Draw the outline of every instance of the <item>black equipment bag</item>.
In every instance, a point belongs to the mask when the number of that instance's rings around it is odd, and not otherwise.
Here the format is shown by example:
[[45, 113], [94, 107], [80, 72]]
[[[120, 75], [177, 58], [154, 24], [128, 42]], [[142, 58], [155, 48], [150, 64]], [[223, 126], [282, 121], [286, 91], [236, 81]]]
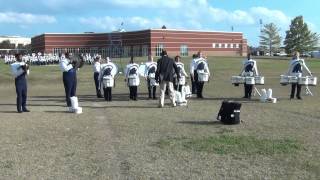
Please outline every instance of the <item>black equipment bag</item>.
[[217, 120], [219, 120], [224, 124], [239, 124], [240, 122], [240, 113], [241, 103], [229, 101], [223, 101], [217, 117]]

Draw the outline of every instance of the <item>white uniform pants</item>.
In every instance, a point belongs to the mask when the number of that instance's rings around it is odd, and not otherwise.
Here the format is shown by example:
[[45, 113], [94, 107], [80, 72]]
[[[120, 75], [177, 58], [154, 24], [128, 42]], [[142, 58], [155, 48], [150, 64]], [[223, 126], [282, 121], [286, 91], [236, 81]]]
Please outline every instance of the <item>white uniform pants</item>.
[[172, 105], [172, 106], [176, 106], [174, 89], [173, 87], [173, 83], [168, 81], [162, 81], [160, 84], [160, 93], [159, 106], [162, 107], [164, 106], [164, 102], [165, 96], [166, 87], [168, 86], [169, 95]]

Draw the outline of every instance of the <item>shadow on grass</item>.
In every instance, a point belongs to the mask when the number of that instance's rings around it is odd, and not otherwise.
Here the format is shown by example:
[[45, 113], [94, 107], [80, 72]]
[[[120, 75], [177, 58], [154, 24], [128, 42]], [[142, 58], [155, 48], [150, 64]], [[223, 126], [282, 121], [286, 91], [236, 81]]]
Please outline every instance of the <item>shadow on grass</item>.
[[253, 103], [260, 102], [260, 100], [258, 99], [253, 99], [237, 98], [229, 98], [217, 97], [213, 98], [207, 97], [202, 99], [200, 98], [192, 98], [189, 100], [196, 101], [231, 101], [245, 103]]
[[58, 114], [62, 113], [63, 114], [72, 114], [72, 113], [65, 111], [42, 111], [46, 113]]
[[102, 109], [108, 108], [112, 109], [113, 108], [128, 109], [159, 109], [157, 105], [151, 106], [117, 106], [119, 105], [115, 106], [109, 105], [111, 106], [82, 106], [80, 107], [93, 109], [100, 108], [104, 108]]
[[182, 124], [197, 125], [224, 125], [219, 121], [180, 121], [176, 123]]
[[20, 114], [16, 111], [0, 111], [0, 113], [9, 114]]

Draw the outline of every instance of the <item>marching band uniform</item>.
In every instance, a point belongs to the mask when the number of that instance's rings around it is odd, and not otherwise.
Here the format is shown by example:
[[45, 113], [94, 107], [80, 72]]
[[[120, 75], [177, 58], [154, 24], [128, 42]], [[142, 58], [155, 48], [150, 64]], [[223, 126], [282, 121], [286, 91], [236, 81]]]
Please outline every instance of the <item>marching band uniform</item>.
[[101, 68], [99, 76], [100, 88], [100, 89], [103, 88], [104, 92], [104, 97], [106, 101], [112, 101], [112, 88], [114, 85], [114, 78], [117, 73], [117, 68], [115, 64], [109, 61], [111, 60], [107, 59], [107, 63], [103, 64], [101, 64]]
[[96, 92], [97, 97], [100, 98], [102, 97], [99, 85], [99, 75], [101, 67], [100, 60], [101, 59], [97, 58], [94, 63], [93, 65], [94, 79], [95, 84]]
[[[248, 77], [252, 77], [257, 76], [259, 75], [257, 67], [257, 65], [256, 61], [251, 59], [251, 55], [249, 54], [248, 53], [248, 58], [243, 63], [243, 68], [241, 72], [241, 76]], [[244, 83], [244, 98], [248, 98], [250, 99], [252, 95], [253, 85], [251, 85]]]
[[26, 108], [27, 94], [27, 83], [26, 76], [29, 72], [28, 67], [24, 62], [21, 62], [21, 55], [17, 55], [17, 62], [11, 64], [11, 67], [12, 73], [15, 78], [15, 82], [17, 98], [16, 101], [17, 109], [18, 113], [27, 112], [31, 112]]
[[204, 57], [203, 59], [201, 52], [199, 52], [198, 55], [199, 58], [193, 60], [191, 65], [190, 68], [190, 73], [192, 73], [192, 76], [194, 80], [196, 85], [197, 97], [198, 98], [203, 98], [202, 92], [203, 90], [204, 82], [200, 81], [199, 80], [198, 76], [199, 71], [203, 71], [207, 73], [210, 77], [210, 73], [207, 61]]
[[[174, 89], [180, 92], [182, 92], [182, 88], [185, 84], [185, 80], [188, 76], [184, 68], [184, 64], [181, 62], [177, 60], [176, 59], [176, 64], [179, 70], [180, 76], [180, 80], [176, 79], [178, 78], [175, 79], [176, 81], [174, 85]], [[184, 80], [184, 82], [180, 82], [182, 81]]]
[[[139, 65], [133, 62], [133, 60], [132, 58], [130, 64], [127, 65], [125, 71], [126, 76], [127, 84], [129, 88], [130, 94], [130, 99], [136, 101], [137, 99], [137, 94], [138, 86], [140, 83], [139, 75], [138, 73]], [[136, 83], [132, 84], [130, 83], [134, 81]]]
[[[290, 62], [289, 64], [288, 75], [292, 76], [296, 76], [298, 78], [302, 77], [303, 71], [304, 68], [308, 73], [311, 77], [312, 75], [312, 74], [308, 67], [306, 65], [304, 59], [300, 59], [299, 57], [299, 53], [297, 51], [295, 55], [293, 58]], [[291, 89], [290, 99], [294, 99], [295, 89], [297, 89], [296, 97], [301, 100], [301, 88], [302, 86], [297, 83], [293, 83]]]
[[157, 68], [157, 63], [153, 62], [153, 59], [151, 59], [151, 60], [145, 63], [146, 67], [145, 74], [145, 76], [147, 80], [148, 91], [149, 99], [154, 98], [152, 99], [156, 99], [156, 86], [151, 84], [152, 78], [155, 82], [155, 75]]
[[197, 60], [197, 56], [198, 55], [194, 54], [190, 64], [190, 71], [191, 83], [192, 89], [191, 87], [192, 91], [192, 94], [196, 94], [196, 84], [195, 79], [193, 75], [194, 73], [194, 69], [192, 68], [195, 63], [196, 58]]
[[61, 56], [60, 63], [60, 67], [63, 73], [63, 81], [65, 90], [66, 102], [70, 112], [72, 109], [71, 105], [72, 106], [70, 97], [72, 97], [76, 95], [77, 80], [76, 71], [72, 64], [68, 54], [66, 54], [64, 58], [64, 56]]

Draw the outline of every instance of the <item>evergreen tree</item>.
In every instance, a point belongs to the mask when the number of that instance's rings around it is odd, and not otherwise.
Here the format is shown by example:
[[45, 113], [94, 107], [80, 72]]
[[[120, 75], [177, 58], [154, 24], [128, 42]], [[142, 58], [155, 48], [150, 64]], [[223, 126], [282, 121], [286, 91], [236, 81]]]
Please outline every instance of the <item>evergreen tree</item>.
[[303, 16], [296, 16], [291, 22], [290, 28], [286, 33], [286, 37], [284, 43], [286, 52], [289, 54], [293, 53], [295, 51], [301, 52], [302, 53], [313, 50], [317, 47], [319, 38], [318, 34], [310, 31], [307, 24], [303, 21]]
[[268, 24], [264, 25], [264, 27], [261, 31], [260, 40], [260, 46], [263, 50], [267, 50], [268, 51], [270, 56], [276, 51], [280, 48], [281, 42], [281, 38], [279, 34], [279, 28], [273, 23]]

